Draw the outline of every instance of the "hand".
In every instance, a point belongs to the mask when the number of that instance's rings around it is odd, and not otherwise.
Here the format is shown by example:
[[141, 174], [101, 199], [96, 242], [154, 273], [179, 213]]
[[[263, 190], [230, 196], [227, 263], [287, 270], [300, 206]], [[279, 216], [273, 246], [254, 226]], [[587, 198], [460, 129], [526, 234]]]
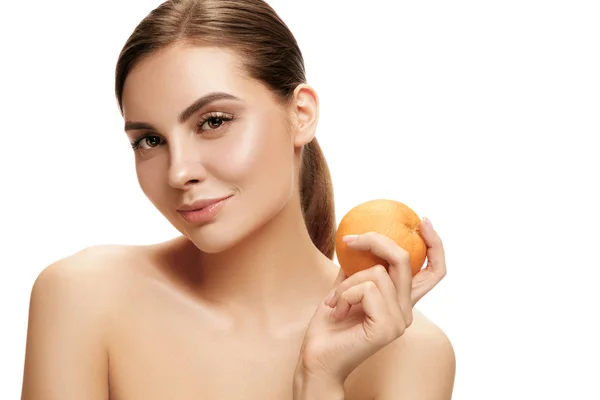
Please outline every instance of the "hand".
[[348, 245], [359, 250], [370, 251], [388, 262], [389, 266], [387, 270], [380, 264], [346, 277], [341, 269], [331, 293], [317, 309], [306, 331], [296, 372], [298, 382], [302, 382], [307, 379], [333, 386], [342, 387], [347, 377], [355, 368], [372, 355], [402, 335], [411, 324], [413, 319], [412, 309], [421, 298], [441, 281], [446, 274], [445, 254], [441, 240], [426, 218], [421, 224], [421, 234], [427, 246], [427, 265], [413, 279], [408, 253], [389, 238], [373, 231], [347, 239]]

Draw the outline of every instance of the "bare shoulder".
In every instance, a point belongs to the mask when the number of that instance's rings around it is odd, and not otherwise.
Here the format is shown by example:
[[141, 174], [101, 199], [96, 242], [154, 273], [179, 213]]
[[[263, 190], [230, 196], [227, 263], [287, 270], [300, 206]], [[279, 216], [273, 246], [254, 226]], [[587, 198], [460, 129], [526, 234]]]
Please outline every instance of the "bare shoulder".
[[57, 399], [85, 398], [90, 399], [106, 399], [108, 389], [107, 378], [108, 366], [107, 335], [113, 310], [115, 287], [122, 281], [124, 261], [132, 258], [136, 246], [104, 245], [87, 248], [57, 261], [43, 269], [33, 284], [30, 299], [22, 399], [40, 398]]
[[138, 246], [116, 245], [98, 245], [85, 248], [73, 254], [63, 258], [51, 264], [43, 269], [36, 280], [34, 288], [48, 283], [52, 284], [64, 280], [71, 281], [67, 277], [82, 279], [90, 279], [98, 276], [98, 274], [105, 274], [117, 271], [114, 267], [116, 262], [129, 258]]
[[414, 310], [414, 319], [412, 324], [401, 337], [377, 353], [360, 366], [349, 378], [349, 384], [356, 388], [355, 393], [362, 392], [362, 397], [358, 396], [354, 398], [396, 399], [401, 398], [408, 398], [416, 400], [451, 400], [455, 377], [456, 361], [454, 349], [450, 340], [444, 331], [421, 312]]
[[103, 294], [122, 279], [126, 273], [133, 270], [131, 263], [135, 259], [135, 255], [143, 252], [142, 246], [114, 245], [100, 245], [88, 247], [61, 259], [49, 265], [42, 270], [33, 284], [31, 301], [35, 301], [44, 298], [57, 296], [62, 297], [68, 296], [70, 300], [98, 300], [98, 296]]
[[382, 354], [389, 357], [388, 361], [397, 365], [397, 356], [406, 357], [405, 361], [412, 361], [413, 366], [411, 369], [421, 361], [432, 361], [441, 366], [451, 366], [454, 364], [455, 356], [453, 347], [450, 340], [444, 331], [431, 320], [418, 310], [414, 310], [414, 319], [411, 325], [401, 337], [386, 348]]
[[146, 266], [152, 264], [144, 261], [150, 260], [152, 255], [162, 244], [142, 246], [138, 245], [120, 245], [113, 244], [90, 246], [63, 258], [44, 268], [37, 277], [33, 285], [30, 302], [30, 313], [35, 316], [37, 312], [43, 310], [48, 311], [47, 305], [56, 302], [78, 305], [71, 307], [73, 312], [84, 312], [88, 319], [93, 316], [109, 318], [108, 314], [119, 299], [119, 295], [129, 290], [128, 284], [135, 281], [138, 276], [143, 273]]

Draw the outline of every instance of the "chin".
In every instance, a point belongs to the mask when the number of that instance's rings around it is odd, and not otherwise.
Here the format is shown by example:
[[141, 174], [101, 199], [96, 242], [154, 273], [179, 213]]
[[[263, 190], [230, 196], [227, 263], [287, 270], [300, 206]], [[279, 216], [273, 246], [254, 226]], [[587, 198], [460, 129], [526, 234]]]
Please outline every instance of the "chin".
[[194, 224], [184, 220], [178, 215], [169, 215], [170, 222], [202, 252], [208, 254], [214, 254], [223, 252], [235, 247], [240, 243], [257, 232], [275, 218], [290, 200], [283, 194], [281, 197], [271, 198], [269, 202], [261, 201], [261, 208], [252, 211], [236, 212], [233, 202], [225, 206], [215, 219], [205, 224]]
[[201, 251], [208, 254], [214, 254], [226, 251], [234, 247], [251, 235], [257, 229], [261, 219], [256, 217], [244, 219], [233, 218], [223, 215], [219, 215], [216, 219], [206, 224], [198, 225], [192, 224], [185, 222], [179, 224], [178, 230], [190, 240]]
[[219, 232], [219, 227], [215, 225], [200, 226], [194, 227], [188, 227], [183, 233], [201, 252], [208, 254], [213, 254], [220, 253], [232, 248], [242, 240], [243, 236], [239, 234], [235, 235], [223, 231]]
[[243, 218], [224, 218], [220, 220], [218, 218], [210, 223], [203, 225], [186, 225], [180, 231], [201, 251], [208, 254], [214, 254], [223, 252], [233, 248], [243, 241], [255, 234], [264, 226], [270, 222], [277, 214], [277, 210], [271, 210], [271, 212], [265, 212], [268, 210], [262, 209], [262, 213], [258, 213], [245, 214]]

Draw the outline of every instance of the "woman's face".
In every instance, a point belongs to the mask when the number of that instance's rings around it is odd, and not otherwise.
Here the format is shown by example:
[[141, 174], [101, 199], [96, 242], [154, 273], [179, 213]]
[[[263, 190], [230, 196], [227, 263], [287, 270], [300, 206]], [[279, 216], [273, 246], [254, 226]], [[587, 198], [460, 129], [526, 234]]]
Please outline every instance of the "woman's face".
[[[159, 211], [183, 234], [192, 240], [200, 250], [211, 253], [225, 250], [270, 220], [289, 202], [296, 184], [298, 141], [286, 126], [285, 119], [289, 110], [278, 103], [266, 86], [245, 76], [240, 70], [237, 56], [230, 51], [213, 47], [174, 46], [155, 54], [135, 67], [129, 74], [125, 83], [122, 102], [127, 135], [134, 145], [137, 176], [142, 190]], [[181, 213], [181, 208], [187, 205], [195, 209], [193, 202], [226, 198], [226, 200], [197, 212]]]

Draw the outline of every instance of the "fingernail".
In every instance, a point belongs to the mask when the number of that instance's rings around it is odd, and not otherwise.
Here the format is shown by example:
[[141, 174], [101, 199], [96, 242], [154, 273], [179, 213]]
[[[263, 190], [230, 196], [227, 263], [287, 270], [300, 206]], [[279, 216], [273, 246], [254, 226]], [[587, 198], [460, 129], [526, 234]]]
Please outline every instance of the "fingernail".
[[325, 300], [324, 303], [326, 306], [330, 306], [329, 305], [333, 299], [333, 298], [335, 294], [335, 289], [333, 289], [329, 294]]
[[345, 243], [350, 243], [354, 241], [358, 238], [358, 235], [346, 235], [342, 238]]

